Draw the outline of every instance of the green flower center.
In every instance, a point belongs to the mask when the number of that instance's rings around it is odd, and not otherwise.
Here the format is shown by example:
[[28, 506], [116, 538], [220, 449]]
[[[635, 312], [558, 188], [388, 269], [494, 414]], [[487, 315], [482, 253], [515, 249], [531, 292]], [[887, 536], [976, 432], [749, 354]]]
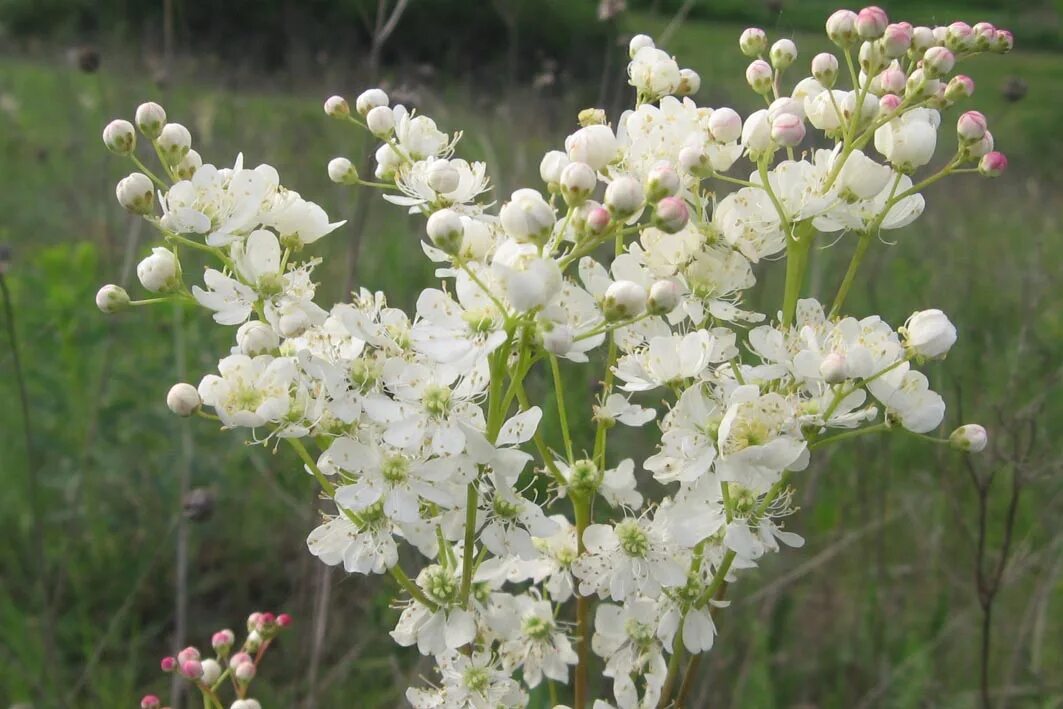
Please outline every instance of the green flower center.
[[384, 480], [394, 485], [403, 483], [407, 480], [409, 469], [409, 462], [404, 456], [398, 455], [393, 455], [384, 459], [381, 466], [381, 473]]
[[644, 557], [648, 551], [649, 547], [649, 540], [645, 532], [638, 524], [635, 520], [625, 520], [616, 526], [615, 531], [618, 538], [621, 549], [630, 556], [635, 557]]
[[553, 622], [538, 616], [531, 615], [524, 618], [522, 622], [522, 632], [526, 637], [537, 640], [543, 640], [547, 639], [553, 630]]
[[422, 587], [429, 597], [442, 605], [448, 605], [457, 599], [459, 587], [458, 580], [452, 572], [439, 566], [435, 566], [427, 569]]
[[434, 385], [426, 388], [423, 397], [422, 402], [425, 409], [429, 415], [435, 418], [442, 418], [447, 414], [450, 408], [451, 400], [451, 392], [449, 388]]

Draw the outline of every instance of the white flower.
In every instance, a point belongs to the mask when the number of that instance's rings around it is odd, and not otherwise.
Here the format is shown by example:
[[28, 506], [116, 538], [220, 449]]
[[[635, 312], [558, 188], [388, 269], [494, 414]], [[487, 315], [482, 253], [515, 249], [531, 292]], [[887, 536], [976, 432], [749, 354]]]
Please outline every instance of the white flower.
[[942, 311], [937, 309], [930, 309], [913, 313], [907, 321], [903, 330], [905, 336], [905, 344], [913, 352], [919, 356], [929, 359], [940, 359], [945, 357], [957, 339], [956, 328]]
[[929, 383], [925, 375], [920, 372], [910, 369], [909, 363], [905, 362], [899, 366], [868, 383], [867, 388], [888, 410], [898, 418], [903, 427], [916, 433], [926, 433], [935, 429], [944, 419], [945, 405], [940, 395], [929, 389]]
[[331, 222], [323, 208], [302, 198], [299, 194], [290, 190], [282, 189], [277, 191], [271, 203], [266, 206], [261, 217], [261, 225], [273, 228], [280, 236], [280, 241], [286, 248], [299, 249], [318, 240], [346, 223], [346, 221]]
[[892, 120], [876, 130], [874, 137], [875, 148], [900, 171], [909, 172], [929, 162], [933, 155], [936, 146], [937, 130], [940, 120], [940, 115], [936, 110], [925, 108], [915, 108]]
[[620, 388], [630, 392], [645, 391], [661, 386], [671, 386], [699, 376], [710, 364], [723, 361], [734, 354], [734, 333], [724, 328], [718, 328], [713, 331], [697, 330], [684, 336], [678, 335], [651, 338], [647, 347], [643, 350], [626, 355], [618, 362], [615, 369], [616, 375], [625, 382]]
[[800, 464], [803, 456], [807, 457], [805, 442], [798, 431], [794, 431], [792, 404], [778, 393], [761, 394], [757, 385], [744, 385], [736, 388], [729, 396], [727, 410], [719, 425], [717, 436], [719, 455], [717, 467], [721, 480], [738, 481], [751, 486], [769, 485], [777, 480], [784, 469]]
[[435, 689], [409, 688], [406, 693], [406, 698], [415, 709], [517, 709], [527, 706], [528, 698], [511, 674], [500, 667], [490, 653], [479, 652], [468, 655], [458, 652], [447, 652], [437, 658], [441, 686]]
[[459, 601], [460, 589], [460, 580], [453, 571], [438, 565], [428, 565], [417, 575], [416, 582], [428, 599], [438, 606], [435, 611], [414, 600], [403, 612], [395, 628], [390, 634], [399, 645], [406, 647], [416, 644], [422, 655], [440, 655], [449, 650], [456, 650], [469, 643], [476, 637], [476, 623], [473, 614], [455, 605]]
[[[463, 215], [479, 215], [484, 207], [474, 202], [479, 196], [490, 189], [490, 181], [486, 174], [486, 164], [481, 162], [470, 163], [461, 159], [446, 160], [430, 158], [400, 168], [395, 180], [397, 186], [404, 195], [385, 194], [383, 199], [394, 204], [409, 207], [410, 212], [427, 212], [432, 207], [448, 207]], [[432, 184], [434, 171], [444, 164], [456, 177], [453, 186], [449, 183], [442, 186], [452, 188], [443, 192], [439, 191]]]
[[357, 524], [344, 513], [330, 519], [314, 529], [307, 538], [307, 545], [310, 552], [324, 563], [330, 565], [342, 564], [348, 573], [381, 574], [398, 562], [398, 548], [393, 536], [390, 522], [375, 509], [361, 515], [362, 525]]
[[650, 408], [646, 408], [631, 403], [627, 397], [618, 393], [612, 393], [601, 404], [596, 404], [593, 408], [595, 420], [603, 421], [610, 425], [618, 422], [630, 426], [639, 427], [654, 419], [656, 415], [656, 410]]
[[251, 358], [240, 353], [223, 358], [218, 365], [219, 375], [206, 375], [199, 385], [198, 390], [204, 404], [213, 407], [225, 427], [258, 427], [270, 422], [278, 422], [288, 413], [290, 400], [289, 392], [297, 377], [297, 369], [294, 360], [287, 358], [276, 358], [266, 355]]
[[591, 525], [584, 531], [583, 540], [587, 552], [573, 563], [573, 572], [580, 581], [579, 590], [581, 595], [597, 594], [601, 597], [621, 601], [636, 593], [655, 598], [663, 587], [673, 587], [683, 584], [686, 578], [684, 554], [674, 547], [663, 526], [654, 521], [635, 518], [627, 518], [613, 526], [598, 524]]
[[678, 64], [667, 53], [652, 46], [645, 46], [637, 51], [628, 66], [629, 82], [642, 95], [651, 100], [667, 95], [673, 94], [678, 90], [681, 78]]
[[[619, 708], [656, 707], [667, 673], [667, 667], [656, 635], [658, 612], [655, 602], [639, 597], [619, 606], [602, 602], [595, 611], [595, 633], [592, 638], [592, 648], [595, 654], [605, 659], [604, 676], [613, 678], [613, 693]], [[644, 680], [641, 702], [636, 685], [636, 678]]]
[[460, 371], [466, 371], [501, 345], [507, 339], [503, 328], [505, 314], [474, 284], [466, 277], [459, 276], [456, 285], [457, 302], [438, 289], [425, 289], [418, 298], [417, 311], [420, 318], [411, 331], [411, 340], [415, 348], [438, 362], [452, 364]]
[[564, 683], [568, 682], [568, 666], [578, 663], [578, 658], [567, 636], [557, 629], [550, 602], [525, 595], [515, 597], [515, 621], [519, 624], [516, 636], [502, 643], [499, 651], [506, 666], [510, 668], [522, 667], [525, 685], [532, 688], [538, 686], [544, 677]]

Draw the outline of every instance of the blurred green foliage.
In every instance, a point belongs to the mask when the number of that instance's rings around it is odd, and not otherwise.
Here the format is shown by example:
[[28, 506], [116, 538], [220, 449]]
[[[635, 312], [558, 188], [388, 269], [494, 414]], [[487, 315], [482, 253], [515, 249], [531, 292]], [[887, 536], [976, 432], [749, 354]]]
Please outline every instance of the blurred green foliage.
[[[162, 402], [171, 382], [211, 371], [232, 335], [195, 310], [140, 310], [106, 319], [93, 306], [93, 293], [102, 282], [125, 282], [154, 237], [114, 204], [113, 183], [131, 168], [103, 150], [98, 133], [111, 117], [129, 117], [139, 100], [161, 100], [173, 119], [187, 124], [206, 160], [228, 165], [243, 150], [247, 162], [276, 164], [284, 181], [343, 219], [355, 216], [357, 195], [328, 182], [323, 166], [332, 155], [359, 156], [364, 138], [321, 114], [320, 98], [335, 91], [352, 95], [365, 86], [341, 68], [293, 78], [292, 83], [234, 90], [216, 65], [192, 55], [178, 64], [170, 87], [151, 85], [137, 60], [106, 50], [101, 72], [85, 74], [50, 61], [6, 59], [0, 66], [0, 243], [14, 248], [8, 271], [31, 398], [35, 473], [43, 489], [44, 557], [50, 607], [44, 610], [33, 583], [38, 565], [19, 410], [0, 406], [0, 563], [0, 701], [26, 701], [43, 694], [39, 706], [127, 707], [145, 690], [162, 694], [167, 682], [155, 669], [173, 634], [175, 528], [181, 512], [177, 471], [188, 456], [193, 486], [209, 492], [214, 511], [190, 522], [190, 641], [205, 642], [216, 628], [241, 625], [244, 614], [257, 608], [293, 611], [297, 628], [282, 640], [256, 685], [265, 706], [299, 706], [308, 691], [306, 675], [321, 566], [305, 552], [304, 537], [314, 523], [313, 488], [292, 455], [250, 446], [202, 421], [175, 421]], [[1000, 479], [990, 499], [988, 546], [999, 548], [1011, 477], [1029, 479], [1018, 508], [1013, 554], [995, 616], [991, 676], [1014, 706], [1058, 706], [1063, 694], [1058, 668], [1063, 662], [1061, 488], [1063, 302], [1057, 285], [1063, 254], [1057, 125], [1063, 110], [1063, 55], [1019, 51], [1005, 58], [978, 58], [968, 71], [979, 81], [974, 104], [984, 111], [1013, 168], [996, 182], [965, 175], [927, 190], [928, 212], [892, 246], [876, 246], [850, 302], [853, 313], [878, 312], [897, 325], [915, 308], [941, 306], [958, 324], [962, 338], [947, 360], [927, 372], [951, 406], [946, 426], [980, 420], [1008, 456], [996, 460]], [[961, 457], [907, 437], [860, 441], [825, 458], [800, 479], [793, 528], [808, 538], [806, 547], [769, 560], [734, 587], [733, 606], [721, 614], [719, 644], [705, 663], [704, 701], [750, 707], [975, 706], [979, 615], [973, 581], [977, 501]], [[616, 80], [492, 93], [443, 73], [406, 89], [447, 130], [466, 129], [461, 156], [488, 160], [499, 200], [515, 185], [537, 181], [538, 157], [573, 128], [575, 111], [622, 89], [622, 48], [610, 57]], [[414, 652], [397, 650], [385, 632], [396, 619], [386, 581], [333, 573], [319, 684], [319, 706], [395, 707], [402, 688], [428, 670]], [[407, 308], [434, 273], [418, 247], [419, 226], [396, 208], [374, 205], [362, 230], [356, 284], [387, 291], [393, 303]], [[741, 77], [746, 61], [735, 48], [740, 25], [690, 20], [672, 36], [667, 48], [703, 76], [702, 103], [757, 108]], [[351, 225], [322, 242], [320, 303], [341, 299], [354, 232]], [[135, 27], [158, 4], [0, 1], [8, 25], [19, 6], [41, 12], [108, 12]], [[808, 290], [822, 298], [831, 296], [853, 245], [845, 238], [815, 256]], [[569, 369], [565, 383], [572, 420], [583, 418], [594, 384], [589, 369]], [[7, 338], [0, 338], [0, 401], [17, 401]], [[827, 44], [800, 30], [792, 11], [780, 19], [807, 59]], [[778, 264], [762, 264], [758, 308], [778, 302]], [[669, 15], [624, 16], [619, 30], [661, 34]], [[456, 16], [440, 15], [448, 32], [416, 46], [446, 54], [451, 40], [466, 29]], [[42, 641], [46, 616], [54, 616], [59, 658], [49, 663]], [[617, 455], [646, 451], [651, 429], [623, 437]], [[1026, 100], [1009, 103], [1001, 89], [1013, 75], [1029, 85]], [[522, 52], [549, 51], [521, 24]], [[1025, 440], [1017, 430], [1037, 432], [1029, 456], [1010, 455]], [[598, 28], [597, 51], [616, 42]], [[556, 440], [555, 421], [545, 420], [547, 439]], [[577, 447], [588, 445], [590, 431], [577, 431]], [[357, 16], [354, 3], [331, 9]], [[539, 379], [546, 408], [555, 402]], [[973, 3], [955, 12], [971, 20]], [[66, 14], [72, 32], [82, 20]], [[187, 426], [192, 448], [181, 447]]]

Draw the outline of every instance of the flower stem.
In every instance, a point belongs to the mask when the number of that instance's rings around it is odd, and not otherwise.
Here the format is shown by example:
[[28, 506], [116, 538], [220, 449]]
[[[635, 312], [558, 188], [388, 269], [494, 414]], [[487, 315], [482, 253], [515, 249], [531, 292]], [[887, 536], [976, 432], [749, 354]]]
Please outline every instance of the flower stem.
[[433, 611], [436, 609], [436, 604], [432, 603], [397, 564], [390, 568], [389, 572], [399, 585], [415, 600]]
[[473, 568], [474, 564], [474, 551], [476, 528], [476, 517], [478, 501], [478, 491], [475, 479], [467, 485], [466, 512], [461, 585], [461, 598], [463, 606], [467, 606], [471, 590]]
[[556, 356], [550, 354], [549, 358], [555, 392], [556, 401], [567, 459], [571, 465], [574, 461], [573, 449], [566, 408], [560, 370]]
[[785, 328], [792, 325], [796, 312], [796, 307], [800, 294], [811, 246], [814, 239], [814, 231], [809, 221], [795, 226], [793, 237], [788, 237], [787, 246], [786, 280], [785, 280], [782, 324]]
[[848, 268], [831, 307], [829, 318], [834, 318], [839, 314], [842, 306], [854, 281], [863, 259], [871, 243], [873, 236], [872, 232], [868, 231], [861, 234]]
[[875, 425], [845, 432], [813, 442], [808, 446], [811, 451], [822, 446], [840, 441], [890, 429], [888, 424], [883, 422]]
[[[590, 640], [590, 621], [591, 599], [580, 595], [576, 588], [577, 641], [578, 664], [575, 670], [574, 691], [574, 709], [584, 709], [588, 700], [589, 692]], [[572, 494], [575, 515], [578, 552], [581, 555], [585, 553], [583, 534], [590, 522], [590, 500], [588, 496]]]

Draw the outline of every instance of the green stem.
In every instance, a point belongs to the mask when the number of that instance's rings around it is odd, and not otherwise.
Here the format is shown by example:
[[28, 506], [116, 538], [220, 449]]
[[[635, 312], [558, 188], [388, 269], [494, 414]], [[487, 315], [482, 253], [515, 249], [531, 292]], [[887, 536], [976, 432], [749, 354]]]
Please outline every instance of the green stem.
[[472, 481], [467, 486], [466, 513], [461, 584], [461, 599], [463, 607], [467, 607], [471, 589], [474, 561], [474, 551], [476, 528], [476, 520], [478, 500], [478, 490], [476, 481]]
[[786, 277], [784, 289], [783, 314], [782, 324], [784, 328], [791, 327], [795, 316], [797, 303], [800, 294], [811, 246], [814, 239], [814, 231], [810, 222], [804, 222], [795, 227], [793, 237], [787, 236], [787, 252]]
[[329, 498], [334, 498], [335, 494], [335, 487], [320, 470], [302, 442], [296, 438], [286, 438], [288, 442], [314, 476], [320, 486]]
[[555, 392], [555, 396], [566, 454], [569, 464], [574, 463], [574, 459], [573, 449], [566, 408], [560, 370], [558, 364], [557, 357], [551, 354], [549, 358]]
[[410, 596], [415, 600], [433, 611], [437, 609], [436, 604], [429, 600], [424, 594], [399, 566], [395, 565], [389, 569], [389, 573]]
[[890, 426], [887, 423], [884, 422], [871, 426], [848, 431], [810, 443], [808, 447], [813, 450], [828, 444], [835, 443], [844, 440], [854, 438], [876, 432], [890, 430]]
[[873, 239], [873, 232], [867, 231], [860, 235], [857, 245], [842, 282], [834, 300], [828, 317], [832, 319], [838, 315], [858, 272], [864, 257]]
[[[575, 671], [574, 688], [574, 709], [585, 709], [589, 696], [589, 668], [591, 660], [590, 647], [591, 638], [590, 615], [592, 602], [590, 598], [580, 595], [577, 588], [576, 596], [577, 634], [577, 647], [578, 663]], [[573, 494], [572, 499], [575, 517], [578, 552], [582, 556], [586, 551], [582, 535], [590, 523], [590, 497]]]

